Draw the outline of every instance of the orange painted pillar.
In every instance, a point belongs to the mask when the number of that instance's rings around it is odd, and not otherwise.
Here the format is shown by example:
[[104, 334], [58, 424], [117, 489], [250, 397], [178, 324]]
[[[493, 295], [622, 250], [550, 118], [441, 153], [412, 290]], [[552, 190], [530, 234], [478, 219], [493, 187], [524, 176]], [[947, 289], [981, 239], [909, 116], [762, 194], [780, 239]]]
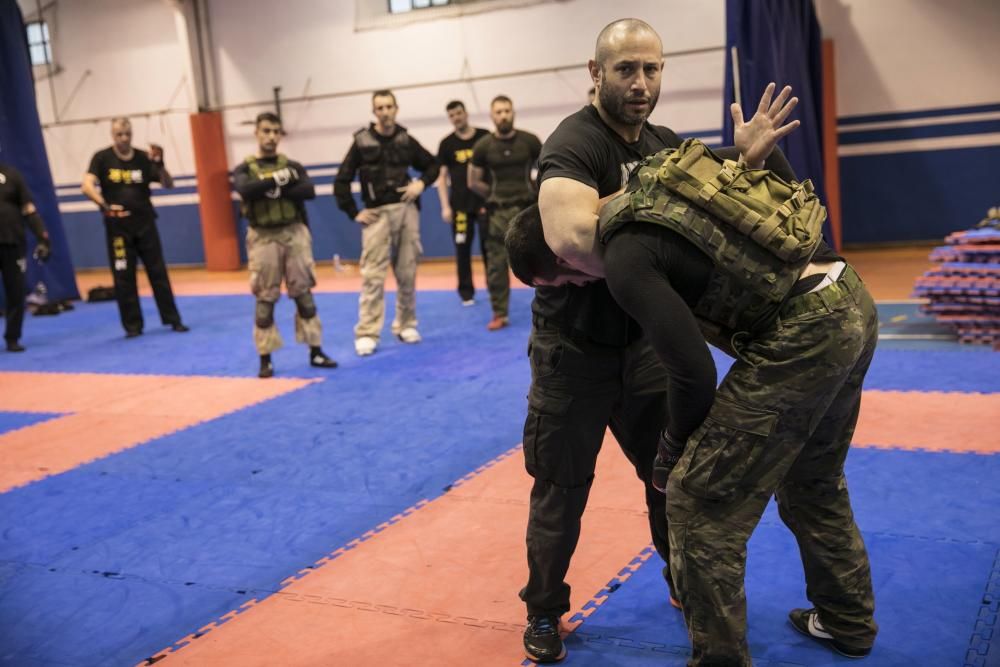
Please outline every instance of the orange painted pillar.
[[822, 68], [823, 121], [822, 138], [824, 161], [825, 187], [827, 198], [827, 206], [834, 247], [837, 251], [841, 251], [842, 241], [840, 183], [837, 128], [836, 80], [835, 76], [834, 44], [832, 39], [823, 39], [821, 56]]
[[241, 267], [236, 222], [234, 215], [221, 112], [200, 112], [190, 116], [191, 131], [193, 144], [203, 243], [207, 269], [211, 271], [237, 270]]

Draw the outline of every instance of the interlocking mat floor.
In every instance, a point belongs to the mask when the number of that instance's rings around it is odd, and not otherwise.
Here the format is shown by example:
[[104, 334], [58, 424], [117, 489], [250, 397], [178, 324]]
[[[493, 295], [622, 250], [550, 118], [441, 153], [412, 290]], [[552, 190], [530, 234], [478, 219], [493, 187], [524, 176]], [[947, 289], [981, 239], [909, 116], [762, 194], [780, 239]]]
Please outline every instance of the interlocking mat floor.
[[[249, 296], [191, 296], [178, 299], [191, 333], [177, 334], [159, 326], [151, 299], [144, 299], [146, 334], [123, 340], [114, 303], [86, 304], [57, 317], [27, 319], [24, 355], [0, 353], [0, 664], [20, 667], [86, 665], [520, 665], [524, 610], [516, 595], [526, 576], [524, 540], [529, 484], [519, 447], [529, 378], [526, 351], [530, 290], [514, 290], [511, 328], [487, 333], [488, 303], [464, 309], [452, 292], [421, 292], [417, 299], [423, 343], [405, 346], [386, 332], [374, 357], [355, 357], [351, 332], [357, 304], [354, 294], [317, 294], [328, 352], [342, 363], [333, 371], [310, 369], [305, 348], [292, 343], [292, 305], [284, 299], [276, 312], [288, 345], [274, 355], [276, 378], [259, 381], [250, 328], [254, 302]], [[917, 331], [883, 340], [867, 380], [862, 417], [847, 464], [855, 511], [872, 557], [880, 632], [869, 666], [1000, 665], [1000, 354], [923, 336]], [[683, 665], [689, 649], [681, 615], [669, 606], [658, 557], [650, 548], [639, 483], [608, 435], [571, 572], [574, 609], [564, 617], [571, 666]], [[786, 611], [807, 604], [795, 543], [771, 506], [751, 541], [747, 576], [750, 642], [756, 664], [820, 666], [847, 662], [792, 630]], [[886, 332], [917, 319], [915, 305], [892, 305], [884, 309]]]

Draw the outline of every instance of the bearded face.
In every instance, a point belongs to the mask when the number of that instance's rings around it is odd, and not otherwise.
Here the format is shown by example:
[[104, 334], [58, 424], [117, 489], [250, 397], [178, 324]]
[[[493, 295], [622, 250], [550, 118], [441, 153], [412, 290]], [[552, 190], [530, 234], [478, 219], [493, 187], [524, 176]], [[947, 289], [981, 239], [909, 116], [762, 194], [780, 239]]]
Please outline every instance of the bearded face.
[[637, 63], [616, 63], [609, 67], [602, 67], [602, 80], [598, 90], [598, 95], [601, 106], [608, 115], [618, 123], [633, 126], [643, 124], [655, 108], [660, 94], [660, 68], [658, 64], [648, 65], [640, 70]]

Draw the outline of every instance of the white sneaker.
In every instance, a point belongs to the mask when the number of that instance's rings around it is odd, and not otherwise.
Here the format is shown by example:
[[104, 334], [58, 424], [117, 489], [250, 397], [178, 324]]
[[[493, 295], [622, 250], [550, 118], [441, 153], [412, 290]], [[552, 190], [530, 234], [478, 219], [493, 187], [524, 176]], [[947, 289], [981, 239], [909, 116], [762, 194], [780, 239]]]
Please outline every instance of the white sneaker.
[[422, 338], [417, 329], [413, 327], [405, 327], [397, 335], [400, 341], [409, 344], [413, 344], [421, 342]]
[[470, 307], [475, 305], [476, 303], [474, 299], [465, 299], [467, 300], [462, 300], [462, 306], [466, 307]]
[[368, 356], [373, 354], [377, 348], [377, 339], [367, 336], [363, 336], [355, 339], [355, 350], [358, 356]]

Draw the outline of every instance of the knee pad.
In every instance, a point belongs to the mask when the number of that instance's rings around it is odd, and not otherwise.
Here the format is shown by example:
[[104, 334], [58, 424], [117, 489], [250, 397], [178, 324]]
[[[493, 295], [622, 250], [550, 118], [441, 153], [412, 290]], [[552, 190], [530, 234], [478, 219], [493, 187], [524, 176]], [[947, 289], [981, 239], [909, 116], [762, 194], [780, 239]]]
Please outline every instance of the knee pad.
[[305, 293], [294, 298], [299, 316], [303, 319], [311, 319], [316, 315], [317, 311], [313, 296], [310, 291]]
[[274, 303], [259, 300], [256, 302], [255, 317], [256, 327], [263, 329], [267, 329], [274, 325], [273, 313], [274, 311]]

